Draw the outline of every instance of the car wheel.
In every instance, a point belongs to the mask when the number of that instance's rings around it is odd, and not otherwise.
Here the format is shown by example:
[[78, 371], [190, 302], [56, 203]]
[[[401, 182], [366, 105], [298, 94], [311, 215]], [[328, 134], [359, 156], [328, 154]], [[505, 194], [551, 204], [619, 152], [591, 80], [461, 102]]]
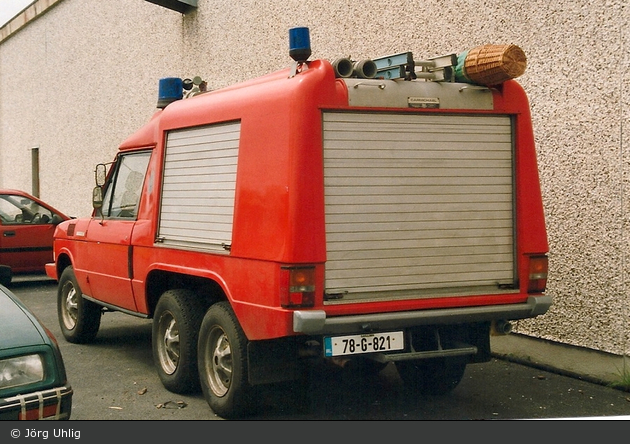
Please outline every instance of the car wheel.
[[405, 384], [414, 394], [427, 395], [442, 395], [450, 392], [459, 384], [463, 377], [467, 364], [466, 360], [459, 357], [453, 358], [439, 358], [422, 360], [402, 361], [396, 362], [396, 367], [401, 378]]
[[214, 413], [227, 419], [240, 417], [249, 413], [251, 405], [252, 387], [248, 381], [247, 340], [243, 331], [239, 324], [233, 311], [228, 302], [223, 301], [213, 304], [203, 318], [199, 335], [198, 362], [201, 386], [205, 399]]
[[72, 267], [68, 266], [62, 273], [59, 280], [57, 303], [59, 323], [64, 336], [69, 342], [76, 343], [87, 343], [93, 341], [98, 331], [100, 326], [102, 310], [101, 306], [82, 297], [82, 293], [77, 281]]
[[152, 329], [152, 342], [154, 362], [157, 368], [158, 374], [165, 388], [174, 393], [187, 393], [199, 390], [199, 379], [197, 367], [197, 341], [199, 329], [204, 312], [204, 303], [190, 290], [177, 289], [165, 292], [160, 298], [155, 310]]

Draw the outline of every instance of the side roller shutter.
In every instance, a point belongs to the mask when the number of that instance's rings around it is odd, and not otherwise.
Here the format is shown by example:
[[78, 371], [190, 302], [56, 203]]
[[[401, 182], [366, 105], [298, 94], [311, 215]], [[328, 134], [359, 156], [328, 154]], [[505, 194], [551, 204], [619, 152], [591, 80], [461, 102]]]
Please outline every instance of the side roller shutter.
[[226, 124], [214, 125], [168, 132], [167, 136], [159, 231], [159, 238], [164, 244], [206, 250], [228, 250], [231, 244], [240, 128], [240, 122], [233, 122]]
[[344, 301], [350, 300], [353, 293], [383, 297], [389, 292], [416, 297], [424, 292], [428, 296], [438, 293], [458, 294], [513, 285], [515, 281], [514, 250], [513, 159], [511, 119], [507, 116], [482, 116], [368, 113], [329, 113], [324, 113], [324, 153], [327, 251], [326, 290], [328, 294], [345, 294]]

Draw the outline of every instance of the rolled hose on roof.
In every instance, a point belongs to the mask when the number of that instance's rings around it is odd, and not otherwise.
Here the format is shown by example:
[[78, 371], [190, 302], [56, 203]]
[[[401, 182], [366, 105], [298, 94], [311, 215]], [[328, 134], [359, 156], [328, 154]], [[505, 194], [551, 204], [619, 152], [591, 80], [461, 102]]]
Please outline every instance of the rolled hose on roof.
[[511, 79], [518, 77], [523, 74], [526, 68], [526, 56], [521, 48], [513, 44], [505, 45], [495, 45], [489, 44], [476, 47], [458, 54], [458, 62], [455, 68], [455, 80], [459, 82], [471, 83], [488, 86], [497, 85]]

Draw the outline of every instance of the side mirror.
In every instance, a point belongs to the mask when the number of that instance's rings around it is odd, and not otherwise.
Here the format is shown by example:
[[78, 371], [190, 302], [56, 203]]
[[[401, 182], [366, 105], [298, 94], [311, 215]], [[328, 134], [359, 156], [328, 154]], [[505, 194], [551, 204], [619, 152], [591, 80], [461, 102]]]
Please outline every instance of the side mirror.
[[102, 207], [103, 203], [103, 195], [101, 186], [97, 186], [93, 188], [92, 204], [94, 209], [99, 209]]
[[97, 164], [95, 170], [95, 178], [96, 186], [98, 187], [102, 187], [105, 183], [107, 175], [107, 168], [105, 164]]

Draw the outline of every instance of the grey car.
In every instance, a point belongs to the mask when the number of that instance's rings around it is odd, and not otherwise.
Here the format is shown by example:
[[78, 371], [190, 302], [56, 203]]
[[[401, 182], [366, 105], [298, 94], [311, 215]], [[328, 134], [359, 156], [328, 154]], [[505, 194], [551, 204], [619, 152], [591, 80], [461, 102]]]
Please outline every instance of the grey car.
[[53, 335], [17, 297], [5, 287], [0, 284], [0, 420], [69, 420], [71, 414], [73, 390], [68, 381], [62, 356], [56, 340]]

